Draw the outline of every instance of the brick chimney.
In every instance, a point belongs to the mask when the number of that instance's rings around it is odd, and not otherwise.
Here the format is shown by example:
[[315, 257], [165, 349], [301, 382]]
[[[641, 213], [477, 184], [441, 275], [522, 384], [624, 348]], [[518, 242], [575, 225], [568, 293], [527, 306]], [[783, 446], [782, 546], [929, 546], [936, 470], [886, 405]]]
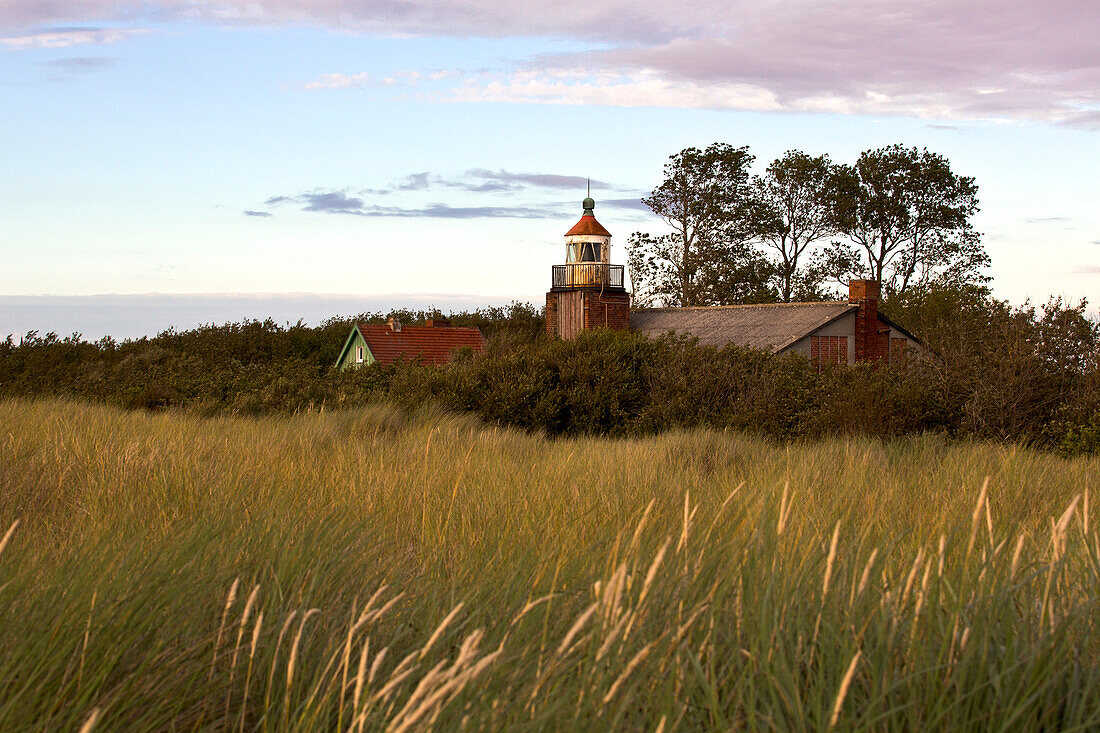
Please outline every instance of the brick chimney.
[[432, 328], [450, 327], [451, 323], [449, 319], [439, 318], [434, 318], [426, 320], [426, 326]]
[[858, 306], [855, 318], [855, 338], [854, 359], [856, 363], [876, 361], [880, 358], [878, 344], [878, 306], [880, 294], [879, 282], [875, 280], [849, 280], [849, 303]]

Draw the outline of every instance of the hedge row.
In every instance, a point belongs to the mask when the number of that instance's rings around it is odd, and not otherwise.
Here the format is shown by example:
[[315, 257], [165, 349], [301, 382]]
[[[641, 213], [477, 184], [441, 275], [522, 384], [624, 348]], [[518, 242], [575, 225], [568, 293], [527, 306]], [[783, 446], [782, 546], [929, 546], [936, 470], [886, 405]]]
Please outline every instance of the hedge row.
[[[1012, 308], [980, 291], [949, 291], [886, 305], [889, 312], [921, 333], [931, 355], [901, 368], [858, 366], [817, 370], [803, 358], [731, 347], [715, 350], [682, 338], [649, 339], [634, 333], [593, 332], [567, 342], [545, 339], [538, 311], [528, 306], [451, 316], [456, 325], [479, 325], [490, 338], [488, 355], [461, 354], [446, 368], [401, 364], [338, 373], [332, 365], [353, 320], [383, 320], [380, 314], [330, 321], [315, 328], [253, 321], [165, 334], [122, 344], [30, 334], [19, 343], [0, 343], [0, 395], [58, 395], [151, 409], [175, 406], [203, 411], [254, 414], [352, 406], [378, 400], [394, 401], [411, 408], [428, 402], [476, 414], [485, 420], [558, 435], [595, 434], [623, 436], [699, 426], [750, 431], [781, 439], [812, 438], [833, 434], [862, 434], [885, 437], [932, 430], [957, 436], [1029, 442], [1071, 453], [1100, 453], [1100, 326], [1084, 317], [1084, 305]], [[433, 314], [398, 313], [408, 323]]]

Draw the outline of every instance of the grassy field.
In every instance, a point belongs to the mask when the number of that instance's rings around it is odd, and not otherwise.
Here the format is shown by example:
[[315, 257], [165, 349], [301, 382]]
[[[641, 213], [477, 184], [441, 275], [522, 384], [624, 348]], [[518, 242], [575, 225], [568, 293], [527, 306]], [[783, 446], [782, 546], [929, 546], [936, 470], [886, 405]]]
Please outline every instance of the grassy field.
[[0, 723], [5, 730], [383, 730], [462, 729], [791, 730], [1082, 730], [1100, 727], [1100, 543], [1088, 499], [1100, 481], [1100, 458], [1069, 460], [1008, 446], [951, 443], [935, 435], [890, 442], [845, 439], [790, 447], [744, 436], [701, 431], [634, 440], [550, 440], [435, 413], [407, 416], [392, 408], [259, 419], [204, 418], [182, 413], [145, 414], [57, 401], [7, 401], [0, 403]]

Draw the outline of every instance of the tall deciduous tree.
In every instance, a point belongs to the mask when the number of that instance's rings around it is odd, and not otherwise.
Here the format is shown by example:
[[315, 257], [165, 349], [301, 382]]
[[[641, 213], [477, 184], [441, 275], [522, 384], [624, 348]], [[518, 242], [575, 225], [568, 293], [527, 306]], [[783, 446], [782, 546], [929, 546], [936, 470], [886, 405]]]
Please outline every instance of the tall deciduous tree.
[[[925, 150], [893, 145], [862, 153], [854, 166], [841, 168], [837, 180], [836, 216], [839, 230], [850, 239], [863, 262], [856, 272], [878, 280], [889, 292], [903, 293], [914, 286], [934, 283], [957, 284], [983, 280], [981, 270], [989, 260], [969, 219], [978, 211], [977, 188], [973, 178], [955, 175], [945, 157]], [[836, 275], [843, 277], [840, 267], [855, 261], [850, 246], [835, 242], [828, 252]]]
[[748, 170], [754, 158], [745, 146], [737, 148], [725, 143], [715, 143], [702, 150], [691, 146], [672, 156], [664, 168], [664, 181], [643, 201], [673, 232], [656, 236], [635, 232], [628, 241], [628, 262], [636, 300], [640, 304], [652, 304], [658, 301], [667, 306], [689, 306], [719, 304], [766, 298], [767, 282], [745, 281], [760, 277], [768, 266], [749, 243], [753, 235], [751, 183]]
[[818, 276], [808, 264], [806, 254], [810, 246], [837, 231], [835, 196], [837, 169], [826, 155], [814, 157], [800, 151], [791, 150], [772, 162], [764, 174], [754, 179], [753, 188], [758, 207], [755, 227], [760, 243], [776, 252], [776, 277], [781, 300], [788, 303], [794, 297], [804, 298], [818, 289]]

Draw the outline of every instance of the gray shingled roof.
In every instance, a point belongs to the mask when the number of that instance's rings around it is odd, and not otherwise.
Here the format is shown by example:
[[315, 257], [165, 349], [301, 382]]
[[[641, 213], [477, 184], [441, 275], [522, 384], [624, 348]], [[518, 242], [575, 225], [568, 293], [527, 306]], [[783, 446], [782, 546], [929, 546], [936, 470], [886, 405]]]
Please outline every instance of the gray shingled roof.
[[669, 332], [697, 338], [702, 345], [722, 346], [730, 344], [778, 352], [817, 329], [848, 312], [857, 310], [857, 306], [844, 302], [821, 302], [684, 308], [668, 308], [635, 310], [631, 312], [631, 328], [653, 338]]

